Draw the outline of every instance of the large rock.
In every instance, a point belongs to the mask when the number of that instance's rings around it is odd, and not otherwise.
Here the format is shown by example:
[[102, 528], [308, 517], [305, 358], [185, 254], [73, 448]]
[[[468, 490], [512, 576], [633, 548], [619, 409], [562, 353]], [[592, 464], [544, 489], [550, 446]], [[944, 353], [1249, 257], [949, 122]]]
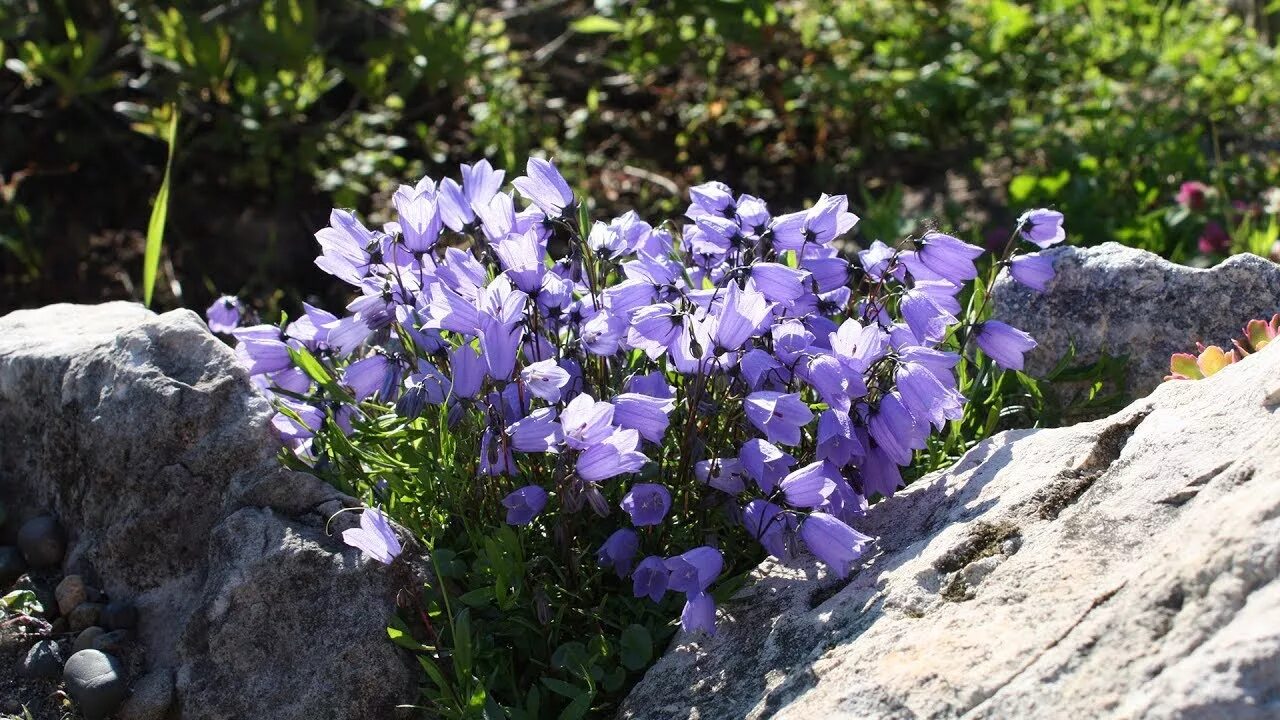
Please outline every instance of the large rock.
[[768, 562], [758, 569], [755, 580], [723, 609], [719, 635], [710, 639], [681, 636], [626, 700], [621, 715], [628, 718], [1201, 718], [1232, 719], [1280, 717], [1280, 398], [1280, 351], [1277, 344], [1206, 380], [1171, 382], [1111, 418], [1066, 428], [1005, 432], [978, 445], [950, 470], [933, 473], [872, 510], [860, 529], [879, 538], [867, 562], [845, 581]]
[[1040, 377], [1052, 370], [1074, 342], [1077, 364], [1096, 361], [1104, 351], [1112, 356], [1128, 354], [1128, 389], [1133, 397], [1145, 396], [1169, 373], [1169, 358], [1175, 352], [1193, 352], [1197, 341], [1226, 347], [1251, 318], [1269, 318], [1280, 309], [1280, 265], [1253, 255], [1237, 255], [1208, 270], [1173, 264], [1151, 253], [1110, 242], [1092, 248], [1060, 247], [1046, 251], [1055, 258], [1056, 276], [1044, 294], [1015, 283], [1005, 271], [993, 286], [993, 316], [1031, 333], [1040, 345], [1027, 356], [1027, 372]]
[[43, 512], [55, 512], [69, 536], [65, 570], [89, 577], [113, 599], [130, 599], [138, 609], [137, 634], [152, 669], [174, 671], [176, 704], [183, 718], [271, 717], [276, 718], [388, 717], [395, 705], [416, 700], [416, 673], [388, 640], [385, 629], [394, 612], [394, 596], [408, 578], [366, 560], [326, 530], [319, 506], [349, 506], [355, 502], [311, 476], [281, 470], [275, 458], [278, 446], [269, 429], [270, 404], [254, 390], [228, 347], [213, 337], [198, 316], [183, 310], [158, 316], [134, 304], [113, 303], [99, 306], [57, 305], [0, 317], [0, 492], [16, 525]]

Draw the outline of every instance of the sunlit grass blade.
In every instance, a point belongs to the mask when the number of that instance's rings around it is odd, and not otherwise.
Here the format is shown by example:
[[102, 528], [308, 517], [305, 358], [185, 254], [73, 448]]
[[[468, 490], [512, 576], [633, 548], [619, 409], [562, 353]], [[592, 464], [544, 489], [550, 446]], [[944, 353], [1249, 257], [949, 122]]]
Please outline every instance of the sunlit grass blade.
[[156, 196], [148, 225], [143, 270], [143, 289], [144, 303], [148, 308], [151, 304], [167, 216], [173, 158], [175, 149], [178, 118], [178, 111], [176, 105], [169, 105], [169, 120], [166, 136], [168, 151], [164, 175], [161, 186]]

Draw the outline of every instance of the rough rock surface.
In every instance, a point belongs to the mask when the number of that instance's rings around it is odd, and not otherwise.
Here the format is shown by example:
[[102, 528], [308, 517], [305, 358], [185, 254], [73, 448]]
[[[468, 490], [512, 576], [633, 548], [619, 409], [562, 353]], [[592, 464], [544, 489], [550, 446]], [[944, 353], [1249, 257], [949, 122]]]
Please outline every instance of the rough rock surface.
[[1206, 718], [1280, 718], [1280, 424], [1280, 345], [1274, 345], [1206, 380], [1171, 382], [1110, 418], [1065, 428], [1005, 432], [978, 445], [954, 467], [925, 477], [871, 512], [859, 529], [878, 537], [876, 548], [847, 582], [766, 562], [756, 580], [724, 607], [714, 639], [681, 637], [628, 697], [620, 716], [630, 718]]
[[1043, 294], [1015, 283], [1005, 271], [993, 286], [993, 316], [1031, 333], [1040, 345], [1027, 356], [1027, 372], [1040, 377], [1051, 370], [1074, 341], [1079, 364], [1098, 360], [1102, 352], [1129, 356], [1128, 374], [1130, 395], [1137, 398], [1150, 392], [1168, 374], [1170, 354], [1194, 351], [1195, 343], [1228, 345], [1250, 318], [1269, 318], [1280, 309], [1280, 265], [1253, 255], [1235, 255], [1212, 269], [1199, 269], [1171, 263], [1151, 253], [1109, 242], [1092, 248], [1062, 247], [1046, 251], [1055, 257], [1056, 277]]
[[272, 717], [277, 718], [389, 717], [395, 705], [415, 699], [416, 674], [385, 637], [395, 593], [406, 581], [326, 534], [320, 504], [353, 505], [354, 501], [309, 475], [281, 471], [273, 457], [277, 446], [269, 430], [270, 407], [234, 364], [232, 351], [212, 336], [198, 316], [183, 310], [158, 316], [134, 304], [112, 303], [98, 306], [57, 305], [0, 317], [0, 494], [10, 506], [11, 528], [43, 512], [53, 511], [69, 535], [65, 571], [89, 577], [113, 599], [130, 599], [138, 609], [137, 631], [151, 669], [174, 671], [176, 704], [182, 718]]

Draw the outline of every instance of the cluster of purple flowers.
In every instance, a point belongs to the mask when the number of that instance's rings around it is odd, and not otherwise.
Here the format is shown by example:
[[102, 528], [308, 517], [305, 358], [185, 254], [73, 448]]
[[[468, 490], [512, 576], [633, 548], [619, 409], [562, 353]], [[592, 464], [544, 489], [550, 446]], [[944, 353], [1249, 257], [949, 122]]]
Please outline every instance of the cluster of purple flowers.
[[[871, 538], [852, 528], [874, 496], [891, 496], [902, 483], [900, 470], [947, 421], [961, 418], [965, 399], [957, 389], [956, 366], [969, 339], [1003, 368], [1020, 368], [1032, 338], [996, 320], [961, 328], [959, 293], [977, 274], [978, 247], [934, 231], [896, 249], [878, 241], [851, 257], [835, 244], [858, 223], [844, 196], [822, 196], [809, 210], [774, 215], [763, 200], [713, 181], [693, 188], [682, 228], [654, 227], [633, 213], [585, 227], [578, 200], [552, 162], [532, 158], [511, 192], [502, 192], [504, 174], [485, 161], [461, 167], [462, 181], [425, 179], [393, 196], [398, 220], [371, 230], [349, 211], [334, 209], [328, 226], [317, 233], [320, 269], [351, 285], [358, 294], [341, 317], [310, 306], [284, 329], [264, 325], [235, 329], [237, 352], [256, 380], [280, 404], [274, 425], [293, 450], [306, 459], [326, 419], [350, 433], [354, 416], [376, 406], [412, 419], [434, 406], [452, 426], [469, 416], [480, 428], [476, 474], [487, 482], [508, 483], [501, 502], [507, 523], [526, 526], [549, 512], [611, 514], [611, 495], [628, 521], [598, 548], [598, 563], [633, 582], [634, 595], [659, 601], [669, 591], [685, 594], [685, 628], [714, 631], [715, 607], [708, 592], [733, 548], [699, 546], [677, 554], [639, 557], [652, 529], [695, 507], [721, 510], [774, 556], [790, 557], [801, 544], [839, 576], [849, 573]], [[1021, 236], [1042, 249], [1063, 239], [1061, 214], [1039, 209], [1019, 218]], [[327, 395], [292, 361], [290, 349], [304, 350], [326, 363], [349, 397]], [[1054, 274], [1044, 255], [1006, 256], [1015, 279], [1041, 290]], [[724, 436], [690, 438], [705, 414], [734, 419], [716, 426]], [[231, 300], [221, 298], [209, 311], [210, 323], [233, 324]]]

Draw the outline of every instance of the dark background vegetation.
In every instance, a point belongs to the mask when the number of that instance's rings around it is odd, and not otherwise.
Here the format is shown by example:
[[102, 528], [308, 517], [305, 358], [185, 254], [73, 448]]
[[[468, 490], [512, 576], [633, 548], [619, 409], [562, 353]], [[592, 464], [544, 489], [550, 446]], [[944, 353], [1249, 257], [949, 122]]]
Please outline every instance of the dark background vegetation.
[[[898, 237], [926, 217], [973, 240], [1007, 234], [1013, 217], [1027, 205], [1050, 205], [1065, 211], [1073, 243], [1118, 240], [1182, 261], [1212, 262], [1196, 247], [1208, 221], [1221, 223], [1233, 238], [1229, 251], [1270, 252], [1278, 214], [1265, 192], [1280, 182], [1280, 68], [1273, 45], [1280, 3], [1146, 0], [896, 0], [776, 2], [757, 0], [544, 0], [498, 3], [416, 0], [311, 0], [205, 1], [0, 0], [0, 312], [52, 302], [137, 298], [149, 209], [163, 174], [167, 146], [160, 140], [170, 106], [180, 113], [170, 209], [156, 305], [202, 308], [218, 293], [240, 294], [268, 313], [307, 297], [337, 306], [341, 292], [312, 267], [314, 230], [324, 225], [330, 206], [353, 207], [380, 223], [396, 183], [457, 173], [456, 164], [484, 156], [516, 175], [530, 152], [553, 156], [604, 217], [634, 207], [652, 220], [680, 213], [686, 187], [713, 178], [766, 198], [776, 210], [799, 208], [822, 192], [847, 193], [862, 220], [859, 239]], [[1181, 182], [1207, 182], [1215, 203], [1193, 215], [1173, 203]]]

